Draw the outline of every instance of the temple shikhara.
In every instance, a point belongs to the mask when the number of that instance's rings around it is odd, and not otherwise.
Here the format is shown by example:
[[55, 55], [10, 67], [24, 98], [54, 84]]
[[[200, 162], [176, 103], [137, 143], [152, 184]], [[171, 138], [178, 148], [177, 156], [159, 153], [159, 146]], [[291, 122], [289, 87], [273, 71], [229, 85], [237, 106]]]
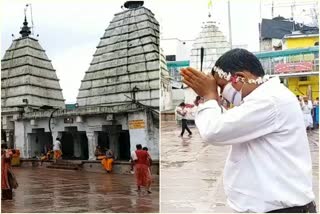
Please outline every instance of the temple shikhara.
[[[195, 40], [192, 47], [190, 57], [190, 66], [206, 73], [210, 72], [215, 63], [220, 56], [224, 53], [231, 49], [231, 46], [224, 35], [219, 29], [215, 21], [213, 21], [212, 17], [209, 17], [207, 21], [202, 24], [201, 31], [198, 36]], [[187, 87], [184, 92], [185, 98], [185, 103], [189, 103], [192, 104], [197, 96], [195, 92], [191, 88]], [[201, 48], [203, 48], [203, 63], [201, 68]]]
[[121, 161], [129, 161], [131, 151], [135, 150], [136, 143], [147, 146], [154, 161], [159, 158], [159, 104], [160, 71], [159, 24], [150, 10], [143, 6], [143, 2], [128, 1], [124, 5], [124, 10], [116, 14], [102, 35], [90, 64], [85, 72], [77, 98], [77, 103], [71, 108], [66, 108], [61, 87], [56, 72], [44, 50], [37, 39], [33, 38], [26, 17], [20, 32], [21, 37], [14, 40], [6, 52], [1, 62], [1, 75], [2, 85], [1, 92], [2, 122], [1, 126], [3, 139], [9, 146], [20, 150], [22, 158], [34, 158], [39, 156], [46, 144], [51, 144], [57, 137], [61, 138], [63, 159], [72, 160], [95, 160], [95, 149], [97, 145], [108, 148], [114, 151], [115, 158], [121, 166]]

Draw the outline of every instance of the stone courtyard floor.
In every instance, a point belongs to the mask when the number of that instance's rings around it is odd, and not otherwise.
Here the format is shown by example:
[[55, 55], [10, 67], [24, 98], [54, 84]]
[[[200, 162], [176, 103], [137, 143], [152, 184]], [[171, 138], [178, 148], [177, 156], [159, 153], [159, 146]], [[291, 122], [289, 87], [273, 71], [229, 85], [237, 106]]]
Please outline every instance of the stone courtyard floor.
[[140, 213], [149, 212], [159, 212], [159, 180], [156, 176], [152, 185], [152, 194], [147, 194], [144, 190], [140, 193], [136, 192], [134, 175], [107, 174], [78, 171], [64, 170], [33, 168], [13, 168], [19, 184], [18, 189], [14, 190], [14, 197], [12, 201], [2, 201], [1, 208], [1, 212], [13, 213], [30, 212], [28, 213], [57, 212], [70, 212], [74, 213], [81, 212], [136, 212]]
[[[187, 133], [183, 139], [178, 137], [180, 133], [181, 129], [174, 121], [163, 121], [161, 124], [161, 178], [161, 202], [160, 206], [163, 213], [199, 212], [226, 213], [233, 211], [226, 205], [226, 197], [223, 188], [222, 180], [223, 174], [223, 170], [229, 147], [222, 147], [204, 144], [201, 139], [196, 128], [191, 125], [191, 130], [193, 134], [192, 138], [187, 137]], [[319, 174], [319, 130], [308, 133], [313, 163], [313, 179], [314, 191], [316, 198], [317, 207], [319, 208]]]

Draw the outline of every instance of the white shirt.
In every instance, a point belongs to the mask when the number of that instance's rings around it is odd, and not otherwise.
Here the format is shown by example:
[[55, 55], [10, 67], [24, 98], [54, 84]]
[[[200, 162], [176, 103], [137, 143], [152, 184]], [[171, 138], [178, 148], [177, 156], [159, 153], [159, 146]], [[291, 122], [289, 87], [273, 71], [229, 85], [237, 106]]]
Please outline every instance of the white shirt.
[[303, 113], [306, 114], [311, 114], [311, 112], [313, 108], [312, 101], [310, 100], [308, 100], [307, 104], [303, 101], [301, 101], [301, 105]]
[[224, 187], [230, 207], [239, 212], [264, 212], [289, 207], [305, 205], [312, 201], [315, 197], [312, 190], [312, 166], [309, 146], [303, 118], [303, 114], [295, 95], [288, 90], [284, 85], [280, 84], [279, 78], [275, 77], [260, 86], [243, 99], [243, 103], [239, 106], [233, 108], [222, 114], [220, 108], [215, 100], [210, 100], [199, 106], [195, 121], [201, 136], [209, 143], [222, 146], [231, 145], [231, 149], [227, 159], [224, 171]]
[[60, 147], [61, 149], [61, 142], [57, 140], [54, 142], [53, 149], [54, 151], [61, 150]]
[[133, 161], [138, 160], [137, 156], [135, 151], [133, 151], [132, 150], [131, 155], [132, 160], [135, 160]]
[[176, 108], [176, 111], [179, 119], [186, 119], [187, 112], [186, 108], [183, 108], [179, 106], [179, 107]]

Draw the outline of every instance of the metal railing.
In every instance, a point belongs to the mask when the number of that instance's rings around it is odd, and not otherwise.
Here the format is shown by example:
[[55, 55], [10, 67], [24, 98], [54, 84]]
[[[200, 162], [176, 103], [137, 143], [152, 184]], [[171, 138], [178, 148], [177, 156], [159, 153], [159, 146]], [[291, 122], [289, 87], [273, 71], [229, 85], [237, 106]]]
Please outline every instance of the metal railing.
[[310, 48], [296, 49], [280, 51], [276, 51], [261, 53], [256, 53], [256, 55], [260, 61], [264, 69], [266, 74], [271, 75], [283, 75], [287, 76], [294, 75], [317, 75], [319, 72], [319, 51], [318, 47], [314, 47]]

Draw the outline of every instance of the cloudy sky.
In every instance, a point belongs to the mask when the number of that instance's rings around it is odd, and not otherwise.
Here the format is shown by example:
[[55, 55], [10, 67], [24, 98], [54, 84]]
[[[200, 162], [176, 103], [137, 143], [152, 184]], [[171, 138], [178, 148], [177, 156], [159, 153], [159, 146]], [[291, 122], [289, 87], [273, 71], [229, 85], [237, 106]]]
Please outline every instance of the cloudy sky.
[[[19, 32], [23, 22], [25, 5], [30, 2], [32, 7], [34, 30], [34, 35], [40, 34], [38, 38], [40, 43], [45, 50], [57, 73], [66, 103], [75, 103], [81, 81], [88, 67], [100, 39], [116, 12], [122, 12], [121, 5], [126, 1], [116, 0], [44, 0], [1, 0], [1, 58], [12, 41], [12, 33], [16, 38], [20, 37]], [[178, 38], [183, 40], [194, 39], [198, 34], [202, 23], [207, 20], [208, 10], [208, 0], [146, 0], [144, 6], [152, 10], [161, 25], [161, 38]], [[259, 51], [258, 36], [258, 24], [260, 17], [267, 18], [271, 18], [271, 0], [263, 0], [260, 7], [260, 0], [231, 0], [232, 40], [235, 45], [243, 44], [248, 45], [248, 49], [252, 51]], [[227, 0], [212, 0], [213, 4], [212, 13], [216, 21], [220, 23], [221, 31], [228, 37], [228, 27]], [[294, 0], [275, 1], [274, 15], [282, 14], [282, 16], [289, 17], [291, 13], [290, 7], [287, 6]], [[303, 1], [302, 6], [296, 6], [295, 10], [295, 14], [299, 20], [303, 16], [302, 9], [307, 9], [313, 6], [310, 0], [296, 0], [298, 5]], [[27, 18], [31, 26], [30, 10], [27, 10]]]

